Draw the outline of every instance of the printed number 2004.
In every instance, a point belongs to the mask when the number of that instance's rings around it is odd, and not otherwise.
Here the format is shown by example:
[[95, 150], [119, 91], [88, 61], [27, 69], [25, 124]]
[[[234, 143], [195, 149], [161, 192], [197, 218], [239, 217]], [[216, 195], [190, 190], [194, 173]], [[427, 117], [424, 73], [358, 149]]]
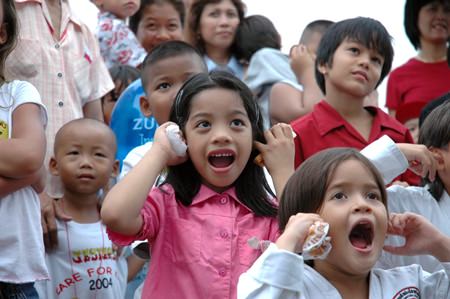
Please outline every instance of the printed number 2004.
[[111, 285], [112, 287], [112, 278], [106, 278], [100, 279], [100, 278], [98, 279], [89, 281], [90, 289], [91, 290], [101, 289], [110, 287]]

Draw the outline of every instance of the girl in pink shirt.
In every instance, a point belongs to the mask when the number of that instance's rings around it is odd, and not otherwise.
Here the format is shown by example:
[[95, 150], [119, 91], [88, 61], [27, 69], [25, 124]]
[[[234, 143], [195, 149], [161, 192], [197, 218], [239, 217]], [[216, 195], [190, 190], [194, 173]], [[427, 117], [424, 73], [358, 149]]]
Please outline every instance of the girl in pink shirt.
[[[237, 281], [240, 274], [247, 270], [261, 253], [260, 249], [249, 245], [259, 240], [275, 240], [278, 234], [276, 201], [264, 175], [263, 168], [253, 162], [259, 151], [266, 166], [273, 177], [276, 193], [280, 195], [288, 177], [293, 173], [294, 157], [292, 134], [289, 126], [280, 124], [263, 134], [262, 117], [248, 87], [237, 78], [224, 72], [195, 75], [182, 86], [174, 102], [169, 123], [165, 123], [157, 130], [152, 147], [139, 163], [107, 195], [102, 207], [101, 214], [111, 239], [118, 244], [126, 245], [136, 240], [148, 240], [151, 245], [151, 261], [143, 292], [143, 298], [235, 298]], [[180, 128], [189, 151], [180, 151], [173, 145], [167, 130], [175, 122]], [[160, 173], [168, 167], [166, 178], [158, 187], [150, 190]], [[162, 80], [161, 88], [168, 84]]]

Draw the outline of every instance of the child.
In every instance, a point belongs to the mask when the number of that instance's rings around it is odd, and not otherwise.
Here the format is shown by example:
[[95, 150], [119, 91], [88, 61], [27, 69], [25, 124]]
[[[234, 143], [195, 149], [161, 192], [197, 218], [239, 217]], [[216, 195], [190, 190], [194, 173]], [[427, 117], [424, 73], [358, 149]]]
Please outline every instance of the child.
[[185, 6], [182, 0], [141, 0], [141, 4], [138, 11], [130, 18], [130, 28], [136, 35], [139, 41], [148, 53], [154, 48], [154, 47], [163, 42], [171, 40], [183, 40], [183, 30], [185, 15]]
[[[390, 211], [398, 213], [408, 211], [420, 214], [429, 220], [446, 235], [450, 237], [450, 228], [449, 224], [450, 212], [450, 117], [450, 101], [437, 107], [428, 115], [420, 129], [419, 138], [419, 142], [427, 147], [434, 153], [437, 163], [437, 175], [434, 181], [425, 178], [426, 187], [410, 187], [406, 188], [398, 186], [388, 187], [389, 207]], [[377, 266], [384, 268], [392, 268], [398, 266], [414, 264], [419, 264], [426, 270], [431, 272], [443, 268], [437, 259], [431, 256], [397, 256], [384, 252]], [[388, 239], [390, 245], [399, 245], [404, 242], [398, 237]]]
[[[298, 116], [297, 111], [302, 108], [301, 101], [302, 88], [297, 82], [295, 75], [290, 67], [288, 56], [281, 52], [281, 38], [273, 24], [269, 19], [261, 15], [252, 15], [244, 19], [240, 24], [236, 33], [236, 57], [248, 67], [244, 80], [255, 95], [257, 101], [261, 109], [264, 121], [264, 128], [268, 129], [274, 124], [280, 122], [284, 122], [288, 123]], [[275, 98], [271, 97], [271, 90], [273, 85], [278, 82], [283, 82], [286, 86], [287, 92], [291, 92], [299, 94], [294, 102], [285, 103], [286, 97]], [[283, 113], [273, 114], [273, 112], [284, 110], [278, 106], [286, 108]], [[291, 115], [295, 115], [295, 117], [288, 117]]]
[[[130, 18], [130, 27], [148, 53], [157, 45], [163, 42], [174, 40], [183, 40], [182, 30], [185, 13], [184, 3], [180, 0], [142, 0], [141, 5], [137, 13]], [[155, 131], [158, 125], [153, 117], [147, 118], [140, 112], [139, 105], [140, 98], [144, 93], [141, 80], [136, 80], [126, 89], [118, 100], [112, 113], [111, 120], [111, 127], [116, 135], [118, 146], [117, 158], [121, 163], [130, 150], [147, 142], [152, 140]]]
[[2, 231], [0, 235], [0, 298], [36, 298], [37, 294], [33, 284], [39, 280], [48, 279], [48, 274], [44, 259], [44, 248], [38, 192], [42, 191], [45, 178], [40, 170], [42, 168], [46, 145], [45, 128], [47, 121], [47, 113], [36, 88], [27, 82], [18, 80], [10, 81], [5, 81], [5, 59], [11, 52], [17, 40], [18, 28], [15, 8], [13, 0], [5, 0], [0, 3], [0, 23], [2, 29], [0, 33], [0, 180], [0, 223]]
[[[354, 149], [344, 148], [335, 148], [322, 151], [307, 159], [290, 179], [286, 185], [279, 207], [279, 225], [283, 232], [274, 245], [270, 244], [268, 248], [249, 270], [240, 277], [238, 285], [238, 298], [364, 298], [450, 298], [450, 238], [443, 235], [423, 217], [412, 213], [400, 214], [391, 214], [388, 218], [385, 187], [380, 175], [374, 166], [363, 156]], [[445, 266], [445, 271], [429, 274], [416, 265], [388, 270], [372, 269], [383, 248], [384, 239], [388, 233], [406, 237], [406, 244], [402, 247], [384, 247], [384, 249], [399, 254], [415, 254], [426, 253], [433, 254]], [[322, 226], [328, 224], [328, 235], [331, 239], [331, 250], [327, 256], [305, 262], [307, 252], [303, 247], [313, 224], [317, 225], [317, 220]]]
[[55, 138], [54, 154], [49, 163], [49, 168], [52, 174], [60, 177], [64, 187], [64, 195], [60, 200], [63, 211], [71, 217], [72, 221], [57, 221], [58, 237], [58, 248], [47, 253], [46, 262], [50, 272], [51, 280], [38, 285], [39, 295], [44, 298], [123, 298], [125, 283], [119, 272], [119, 259], [117, 249], [108, 238], [105, 228], [100, 219], [98, 191], [107, 184], [110, 177], [118, 172], [118, 163], [115, 159], [116, 144], [114, 135], [108, 126], [97, 120], [83, 118], [74, 120], [64, 125], [58, 132]]
[[109, 72], [113, 81], [116, 87], [107, 94], [101, 98], [103, 114], [105, 123], [109, 125], [110, 124], [111, 116], [112, 111], [118, 99], [127, 86], [140, 77], [139, 69], [128, 65], [115, 65], [109, 69]]
[[[380, 22], [369, 18], [358, 17], [353, 19], [348, 19], [334, 24], [325, 33], [320, 43], [316, 60], [316, 78], [319, 86], [325, 95], [325, 99], [315, 105], [312, 113], [294, 121], [291, 125], [295, 133], [296, 157], [295, 164], [297, 168], [307, 158], [317, 152], [326, 148], [348, 146], [360, 149], [383, 135], [387, 135], [396, 142], [402, 142], [413, 143], [412, 137], [405, 127], [378, 108], [374, 107], [364, 107], [364, 98], [369, 95], [388, 73], [391, 67], [393, 55], [393, 50], [388, 32]], [[419, 184], [419, 178], [408, 172], [401, 180], [406, 181], [410, 184]]]
[[[235, 298], [237, 278], [261, 253], [246, 244], [251, 237], [274, 240], [278, 230], [275, 217], [277, 209], [262, 169], [253, 162], [258, 150], [262, 152], [265, 163], [274, 178], [277, 193], [281, 192], [285, 181], [292, 172], [293, 155], [292, 133], [288, 125], [278, 125], [263, 136], [262, 119], [248, 87], [234, 76], [223, 72], [214, 72], [209, 74], [197, 74], [187, 81], [181, 88], [173, 105], [170, 120], [178, 124], [182, 131], [189, 149], [188, 155], [178, 156], [171, 147], [165, 132], [171, 121], [158, 127], [152, 147], [141, 160], [108, 194], [102, 207], [102, 218], [108, 227], [110, 237], [119, 244], [127, 245], [136, 240], [148, 239], [151, 244], [152, 260], [143, 291], [143, 297], [183, 298], [188, 294], [193, 298], [205, 298], [215, 296], [222, 298]], [[165, 167], [169, 166], [167, 177], [160, 186], [150, 190], [157, 177]], [[163, 80], [158, 88], [166, 86]], [[264, 136], [268, 143], [264, 146]]]
[[129, 65], [135, 67], [139, 67], [146, 55], [145, 50], [125, 22], [127, 18], [135, 14], [139, 10], [140, 0], [123, 1], [109, 0], [90, 0], [99, 8], [100, 12], [98, 18], [97, 30], [96, 34], [99, 41], [100, 49], [101, 54], [109, 70], [113, 65]]

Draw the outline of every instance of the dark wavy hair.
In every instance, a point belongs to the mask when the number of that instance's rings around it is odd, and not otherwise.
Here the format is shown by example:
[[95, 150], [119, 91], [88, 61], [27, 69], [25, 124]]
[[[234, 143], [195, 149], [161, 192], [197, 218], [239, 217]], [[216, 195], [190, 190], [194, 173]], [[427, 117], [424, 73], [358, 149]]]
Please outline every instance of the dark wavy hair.
[[325, 199], [325, 194], [331, 179], [336, 169], [342, 162], [353, 159], [360, 161], [372, 174], [381, 193], [381, 200], [387, 208], [387, 198], [384, 181], [375, 166], [364, 156], [358, 151], [352, 148], [331, 148], [319, 152], [305, 160], [287, 182], [280, 200], [278, 215], [278, 219], [280, 231], [284, 230], [288, 222], [290, 217], [299, 213], [317, 213], [321, 208]]
[[7, 41], [0, 46], [0, 83], [5, 82], [5, 62], [7, 57], [13, 50], [16, 44], [18, 35], [18, 22], [14, 2], [13, 0], [4, 0], [2, 6], [3, 4], [4, 15], [3, 24], [1, 25], [5, 26], [6, 40]]
[[[200, 21], [202, 13], [206, 5], [219, 3], [223, 0], [195, 0], [192, 4], [190, 10], [188, 18], [188, 34], [187, 38], [191, 44], [199, 50], [203, 54], [205, 54], [204, 42], [202, 38], [197, 38], [200, 27]], [[240, 0], [231, 0], [231, 1], [237, 10], [240, 23], [244, 19], [245, 11], [245, 4]], [[235, 42], [231, 46], [231, 52], [235, 54]]]
[[[170, 121], [177, 123], [183, 132], [189, 117], [191, 104], [194, 97], [203, 91], [210, 89], [219, 88], [235, 91], [240, 97], [247, 113], [252, 127], [253, 140], [265, 142], [263, 131], [263, 126], [261, 114], [250, 90], [244, 83], [234, 76], [225, 72], [215, 71], [209, 74], [203, 73], [195, 75], [185, 82], [178, 92], [171, 111]], [[249, 159], [241, 174], [234, 183], [237, 196], [242, 203], [250, 209], [258, 216], [269, 216], [276, 217], [277, 209], [271, 198], [275, 196], [274, 195], [267, 182], [262, 168], [256, 165], [253, 161], [258, 153], [254, 148]], [[199, 192], [201, 185], [201, 177], [189, 158], [187, 161], [179, 165], [169, 167], [167, 176], [162, 184], [168, 183], [174, 188], [177, 200], [186, 206], [190, 205], [195, 195]], [[211, 105], [213, 105], [215, 100], [221, 100], [211, 98]]]
[[417, 51], [420, 47], [420, 37], [421, 33], [418, 27], [418, 23], [419, 13], [423, 6], [433, 2], [437, 2], [443, 5], [450, 5], [448, 0], [407, 0], [405, 5], [404, 12], [404, 26], [406, 34], [411, 43]]
[[[429, 148], [432, 147], [449, 151], [450, 133], [450, 101], [447, 101], [433, 109], [425, 119], [419, 131], [419, 136], [418, 143], [423, 144]], [[429, 191], [434, 198], [439, 201], [444, 191], [445, 187], [441, 178], [437, 175], [434, 181], [432, 183], [427, 176], [423, 180], [429, 187]]]
[[326, 94], [325, 85], [325, 80], [324, 75], [318, 70], [318, 66], [325, 65], [332, 67], [334, 54], [339, 45], [345, 40], [354, 41], [360, 43], [369, 49], [375, 50], [385, 59], [382, 68], [380, 78], [376, 86], [377, 87], [391, 70], [394, 52], [391, 41], [391, 37], [385, 27], [378, 21], [370, 18], [362, 17], [347, 19], [336, 23], [330, 26], [323, 36], [318, 47], [317, 56], [315, 64], [315, 75], [317, 83], [324, 94]]

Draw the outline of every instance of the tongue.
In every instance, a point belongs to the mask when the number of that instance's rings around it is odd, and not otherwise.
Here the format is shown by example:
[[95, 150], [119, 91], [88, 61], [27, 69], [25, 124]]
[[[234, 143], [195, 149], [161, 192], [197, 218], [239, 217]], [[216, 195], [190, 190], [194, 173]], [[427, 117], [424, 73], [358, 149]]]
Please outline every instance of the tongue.
[[351, 236], [350, 239], [351, 242], [354, 247], [358, 248], [363, 249], [367, 248], [367, 242], [364, 237], [358, 236]]
[[210, 157], [210, 159], [209, 160], [212, 165], [217, 168], [223, 168], [229, 166], [233, 161], [233, 157], [229, 156], [222, 156], [220, 157]]

